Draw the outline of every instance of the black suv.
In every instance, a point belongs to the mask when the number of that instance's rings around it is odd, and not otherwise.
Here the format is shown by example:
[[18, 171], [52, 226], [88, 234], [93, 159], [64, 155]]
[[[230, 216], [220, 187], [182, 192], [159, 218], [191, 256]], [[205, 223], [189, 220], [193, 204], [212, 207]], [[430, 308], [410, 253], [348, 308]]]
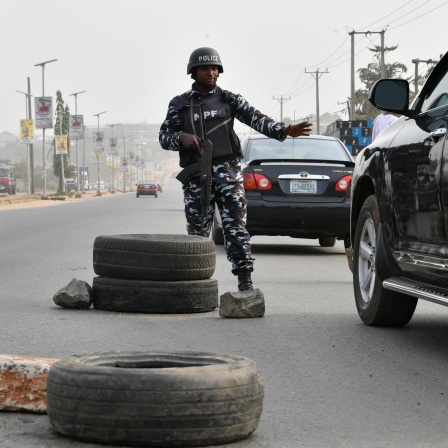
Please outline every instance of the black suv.
[[353, 250], [353, 275], [355, 300], [359, 315], [365, 324], [383, 326], [402, 326], [407, 324], [412, 317], [419, 298], [448, 306], [448, 202], [448, 52], [436, 66], [419, 94], [409, 107], [409, 83], [402, 79], [382, 79], [373, 86], [369, 98], [370, 102], [379, 109], [400, 114], [399, 118], [384, 129], [375, 140], [358, 155], [352, 181], [351, 208], [351, 242]]

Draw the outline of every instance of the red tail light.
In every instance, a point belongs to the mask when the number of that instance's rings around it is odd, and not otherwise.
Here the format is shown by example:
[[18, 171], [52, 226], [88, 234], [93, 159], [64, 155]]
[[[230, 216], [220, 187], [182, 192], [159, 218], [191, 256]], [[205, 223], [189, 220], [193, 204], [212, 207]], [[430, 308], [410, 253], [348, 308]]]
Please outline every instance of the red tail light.
[[335, 186], [335, 190], [340, 191], [349, 191], [352, 177], [351, 175], [348, 175], [343, 177], [337, 181]]
[[243, 173], [243, 185], [246, 190], [268, 190], [272, 188], [272, 183], [266, 176], [256, 173]]

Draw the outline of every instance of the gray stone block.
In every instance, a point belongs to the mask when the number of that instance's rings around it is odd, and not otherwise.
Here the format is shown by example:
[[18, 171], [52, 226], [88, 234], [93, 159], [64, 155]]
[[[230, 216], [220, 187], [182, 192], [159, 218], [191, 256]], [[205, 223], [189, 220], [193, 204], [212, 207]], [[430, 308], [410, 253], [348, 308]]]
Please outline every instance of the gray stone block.
[[92, 288], [88, 283], [74, 278], [68, 285], [61, 289], [54, 295], [53, 300], [56, 304], [64, 308], [87, 309], [91, 306], [93, 299]]
[[263, 293], [258, 289], [254, 289], [254, 290], [242, 292], [241, 291], [233, 292], [227, 292], [220, 296], [219, 315], [223, 317], [238, 318], [244, 318], [263, 317], [265, 312], [265, 302]]

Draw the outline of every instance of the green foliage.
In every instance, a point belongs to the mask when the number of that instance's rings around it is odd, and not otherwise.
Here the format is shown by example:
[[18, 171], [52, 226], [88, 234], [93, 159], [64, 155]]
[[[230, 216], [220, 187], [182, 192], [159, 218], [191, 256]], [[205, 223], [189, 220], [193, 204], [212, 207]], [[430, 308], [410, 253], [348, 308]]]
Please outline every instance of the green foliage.
[[[377, 80], [381, 79], [381, 46], [376, 46], [368, 49], [374, 53], [373, 62], [369, 63], [367, 67], [357, 70], [360, 79], [366, 88], [355, 91], [355, 119], [373, 119], [380, 111], [373, 106], [372, 106], [368, 99], [369, 91]], [[404, 64], [397, 62], [389, 64], [385, 62], [385, 78], [394, 78], [401, 77], [402, 73], [407, 73], [407, 68]], [[384, 47], [384, 55], [396, 50], [399, 46], [393, 46], [389, 47]], [[404, 78], [409, 81], [411, 78]]]

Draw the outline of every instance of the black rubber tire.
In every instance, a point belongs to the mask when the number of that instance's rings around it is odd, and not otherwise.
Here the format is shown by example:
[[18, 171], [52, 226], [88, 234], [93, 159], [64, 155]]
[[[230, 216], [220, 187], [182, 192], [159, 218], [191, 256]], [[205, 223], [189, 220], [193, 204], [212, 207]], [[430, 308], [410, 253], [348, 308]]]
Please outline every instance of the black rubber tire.
[[215, 269], [216, 259], [216, 248], [213, 241], [205, 237], [192, 235], [131, 234], [129, 235], [99, 236], [94, 240], [93, 257], [93, 267], [96, 274], [109, 277], [142, 280], [168, 280], [172, 281], [185, 280], [200, 280], [212, 277]]
[[214, 241], [215, 245], [220, 245], [220, 246], [224, 245], [224, 237], [223, 233], [222, 228], [216, 217], [216, 211], [213, 219], [211, 233], [212, 240]]
[[252, 360], [238, 356], [195, 352], [109, 352], [67, 357], [56, 361], [49, 370], [47, 382], [47, 413], [52, 427], [61, 434], [85, 441], [130, 446], [163, 447], [192, 447], [231, 443], [248, 437], [257, 428], [262, 411], [264, 393], [263, 380]]
[[353, 276], [355, 301], [359, 316], [365, 324], [373, 326], [404, 326], [410, 321], [414, 313], [418, 300], [417, 298], [409, 296], [383, 288], [382, 282], [375, 273], [375, 254], [379, 223], [379, 211], [376, 196], [369, 196], [363, 204], [357, 223], [354, 241]]
[[327, 236], [322, 236], [318, 238], [319, 242], [319, 245], [322, 247], [334, 247], [336, 242], [336, 238], [335, 237]]
[[93, 307], [100, 310], [141, 313], [192, 313], [213, 311], [218, 305], [218, 282], [214, 279], [187, 281], [152, 281], [120, 279], [100, 276], [93, 279], [92, 287], [93, 291]]

